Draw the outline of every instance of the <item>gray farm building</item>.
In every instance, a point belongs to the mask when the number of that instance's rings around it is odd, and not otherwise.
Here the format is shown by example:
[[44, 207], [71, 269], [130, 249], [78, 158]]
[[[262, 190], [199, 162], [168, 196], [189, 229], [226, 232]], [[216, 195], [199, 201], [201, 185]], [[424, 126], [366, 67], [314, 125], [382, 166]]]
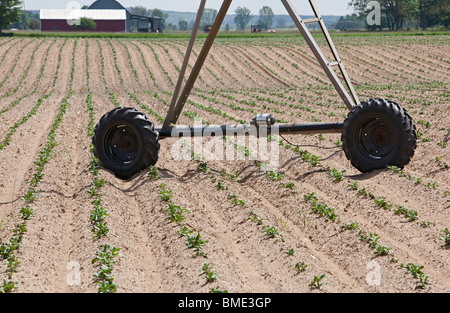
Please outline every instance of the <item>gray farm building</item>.
[[162, 32], [162, 26], [161, 19], [157, 17], [151, 17], [132, 14], [116, 0], [97, 0], [84, 10], [56, 9], [48, 9], [40, 11], [41, 27], [41, 31], [60, 31], [67, 32], [80, 30], [72, 26], [75, 20], [83, 17], [93, 19], [96, 23], [96, 28], [86, 31], [107, 32], [131, 32], [135, 31], [142, 32]]

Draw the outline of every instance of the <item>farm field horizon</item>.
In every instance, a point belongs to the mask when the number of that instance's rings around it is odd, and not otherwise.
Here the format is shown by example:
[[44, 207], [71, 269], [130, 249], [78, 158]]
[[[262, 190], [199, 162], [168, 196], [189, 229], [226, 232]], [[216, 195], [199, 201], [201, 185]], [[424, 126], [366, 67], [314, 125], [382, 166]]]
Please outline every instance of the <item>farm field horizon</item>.
[[[94, 127], [103, 115], [116, 107], [132, 107], [144, 113], [158, 126], [163, 124], [188, 42], [188, 38], [164, 38], [0, 37], [0, 259], [0, 291], [85, 293], [92, 292], [204, 293], [224, 290], [235, 293], [382, 292], [446, 293], [450, 291], [450, 233], [450, 168], [450, 97], [448, 88], [450, 68], [449, 35], [395, 36], [371, 36], [333, 36], [336, 47], [361, 100], [380, 98], [392, 100], [406, 109], [416, 124], [418, 135], [416, 152], [410, 163], [402, 170], [393, 167], [362, 174], [349, 163], [341, 147], [340, 134], [271, 136], [279, 147], [279, 166], [274, 171], [266, 171], [250, 149], [236, 143], [234, 138], [224, 138], [223, 143], [242, 156], [242, 160], [208, 161], [193, 150], [191, 159], [180, 161], [173, 158], [171, 149], [177, 139], [163, 139], [157, 165], [127, 181], [119, 180], [110, 172], [98, 167], [90, 146]], [[257, 113], [271, 113], [281, 123], [342, 122], [349, 112], [300, 35], [268, 38], [217, 38], [179, 120], [179, 125], [193, 125], [198, 117], [208, 124], [248, 124]], [[188, 75], [201, 48], [203, 39], [196, 41]], [[186, 139], [188, 148], [194, 143]]]

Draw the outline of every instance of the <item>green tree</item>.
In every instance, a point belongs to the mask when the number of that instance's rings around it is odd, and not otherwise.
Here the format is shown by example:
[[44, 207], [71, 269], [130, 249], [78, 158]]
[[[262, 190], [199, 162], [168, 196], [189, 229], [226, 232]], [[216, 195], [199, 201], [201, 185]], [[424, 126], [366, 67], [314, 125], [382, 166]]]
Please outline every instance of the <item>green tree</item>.
[[21, 9], [22, 1], [18, 0], [0, 0], [0, 34], [2, 31], [2, 29], [7, 27], [11, 24], [17, 22], [19, 22], [21, 18], [21, 13], [20, 15]]
[[35, 30], [40, 28], [40, 24], [38, 20], [36, 19], [31, 19], [28, 26], [30, 29]]
[[450, 26], [450, 5], [449, 0], [418, 0], [418, 18], [420, 27], [425, 28], [439, 25], [444, 26], [447, 28]]
[[260, 27], [265, 30], [266, 30], [272, 27], [274, 16], [273, 10], [269, 7], [267, 6], [263, 6], [261, 10], [259, 12], [259, 17], [258, 24], [262, 26]]
[[133, 6], [135, 7], [130, 7], [128, 10], [131, 14], [136, 15], [146, 16], [150, 16], [150, 10], [143, 6]]
[[94, 20], [85, 17], [81, 17], [83, 18], [80, 18], [80, 23], [78, 24], [74, 24], [72, 27], [79, 29], [86, 30], [92, 30], [96, 29], [96, 24]]
[[[391, 30], [397, 30], [403, 28], [406, 22], [416, 19], [418, 12], [419, 4], [418, 0], [377, 0], [381, 7], [381, 12], [385, 18], [383, 21], [387, 27]], [[366, 16], [373, 10], [373, 6], [368, 4], [374, 1], [370, 0], [352, 0], [349, 2], [349, 6], [352, 6], [356, 12], [362, 16]]]
[[248, 24], [252, 18], [251, 13], [251, 11], [247, 8], [238, 6], [235, 11], [236, 14], [234, 18], [234, 22], [237, 26], [237, 29], [240, 30], [245, 30]]
[[165, 13], [161, 10], [156, 8], [153, 10], [152, 11], [150, 16], [153, 17], [159, 17], [161, 20], [162, 29], [166, 29], [167, 28], [166, 21], [167, 17], [168, 19], [168, 13]]
[[204, 28], [206, 26], [214, 25], [213, 24], [217, 16], [217, 10], [209, 8], [205, 8], [203, 13], [202, 16], [200, 24], [200, 28]]
[[182, 19], [181, 18], [178, 22], [178, 26], [179, 30], [180, 30], [184, 31], [188, 29], [188, 22], [186, 20]]

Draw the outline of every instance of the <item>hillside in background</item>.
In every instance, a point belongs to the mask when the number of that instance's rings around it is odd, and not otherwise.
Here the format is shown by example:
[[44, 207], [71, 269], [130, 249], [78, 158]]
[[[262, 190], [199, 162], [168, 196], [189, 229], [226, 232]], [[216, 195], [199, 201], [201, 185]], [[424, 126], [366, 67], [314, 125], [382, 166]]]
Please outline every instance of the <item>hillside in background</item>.
[[[183, 20], [187, 21], [189, 26], [193, 25], [196, 16], [196, 12], [186, 12], [166, 11], [162, 11], [168, 14], [168, 18], [166, 20], [166, 25], [171, 24], [178, 25], [179, 20]], [[284, 28], [295, 27], [290, 16], [286, 14], [287, 15], [275, 15], [274, 17], [273, 28]], [[340, 16], [323, 16], [325, 22], [328, 28], [333, 29], [338, 20], [339, 20]], [[235, 14], [230, 14], [226, 16], [223, 25], [224, 28], [229, 23], [230, 28], [234, 30], [234, 22]], [[258, 15], [254, 15], [248, 26], [250, 29], [250, 25], [256, 24], [259, 17]], [[32, 14], [34, 18], [39, 19], [39, 10], [28, 10]], [[306, 15], [301, 18], [311, 18], [314, 16], [308, 16]], [[16, 24], [15, 27], [19, 27]]]
[[[184, 20], [188, 22], [189, 26], [193, 24], [197, 13], [191, 12], [162, 11], [168, 14], [168, 18], [166, 20], [167, 25], [169, 23], [177, 25], [180, 20]], [[295, 27], [293, 22], [289, 15], [275, 15], [273, 22], [273, 28], [284, 28]], [[333, 29], [338, 20], [339, 20], [340, 16], [323, 16], [325, 22], [328, 28]], [[225, 18], [223, 24], [223, 28], [229, 23], [230, 28], [234, 30], [234, 22], [235, 14], [228, 14]], [[258, 15], [253, 15], [253, 18], [248, 25], [249, 29], [251, 24], [256, 24], [259, 17]], [[305, 15], [301, 18], [310, 18], [315, 17]]]

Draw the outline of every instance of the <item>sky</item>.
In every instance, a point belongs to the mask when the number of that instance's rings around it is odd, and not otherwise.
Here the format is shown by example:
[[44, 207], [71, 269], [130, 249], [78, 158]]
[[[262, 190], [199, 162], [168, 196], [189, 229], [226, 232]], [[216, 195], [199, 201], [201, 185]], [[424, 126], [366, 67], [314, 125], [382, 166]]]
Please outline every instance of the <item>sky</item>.
[[[157, 8], [163, 10], [185, 12], [196, 12], [201, 1], [187, 0], [118, 0], [124, 7], [143, 6], [149, 9]], [[229, 10], [229, 14], [234, 14], [234, 10], [239, 6], [246, 7], [251, 10], [251, 13], [257, 15], [262, 6], [270, 6], [275, 14], [288, 14], [280, 0], [234, 0]], [[315, 0], [321, 14], [324, 15], [342, 15], [351, 14], [352, 12], [348, 7], [348, 0]], [[65, 9], [73, 1], [59, 0], [23, 0], [26, 10], [53, 9]], [[300, 15], [311, 15], [312, 13], [308, 0], [290, 0]], [[213, 8], [219, 10], [223, 0], [206, 0], [206, 8]], [[91, 5], [95, 0], [79, 0], [75, 1], [81, 5]]]

